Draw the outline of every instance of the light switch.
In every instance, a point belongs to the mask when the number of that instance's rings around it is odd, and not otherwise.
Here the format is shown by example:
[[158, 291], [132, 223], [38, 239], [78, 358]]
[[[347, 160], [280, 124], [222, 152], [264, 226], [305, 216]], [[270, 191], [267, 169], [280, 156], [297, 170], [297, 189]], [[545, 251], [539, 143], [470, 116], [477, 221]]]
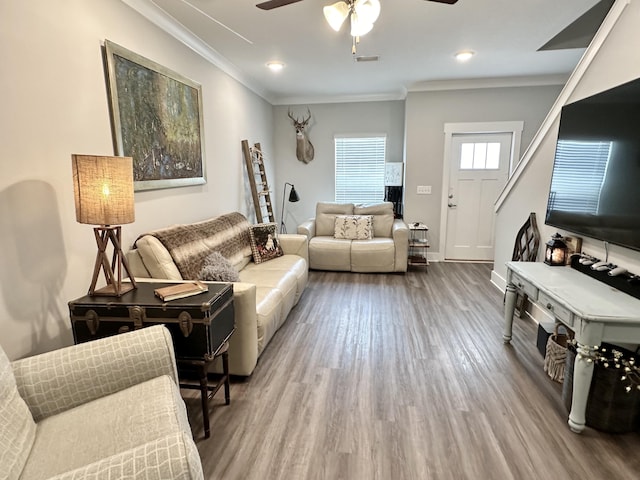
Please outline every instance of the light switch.
[[431, 194], [431, 186], [417, 186], [417, 194]]

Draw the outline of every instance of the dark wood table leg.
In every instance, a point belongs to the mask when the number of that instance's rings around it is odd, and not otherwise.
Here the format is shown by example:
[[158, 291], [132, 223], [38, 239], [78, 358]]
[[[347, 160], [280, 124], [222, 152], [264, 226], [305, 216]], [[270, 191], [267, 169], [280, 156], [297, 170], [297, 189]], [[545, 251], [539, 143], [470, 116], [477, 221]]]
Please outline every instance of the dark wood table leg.
[[229, 374], [228, 355], [228, 351], [226, 348], [222, 354], [223, 372], [224, 377], [225, 399], [225, 404], [228, 405], [230, 404], [230, 381]]
[[[230, 405], [230, 380], [228, 350], [228, 342], [225, 342], [217, 352], [214, 358], [202, 360], [194, 360], [188, 359], [178, 360], [179, 367], [182, 367], [182, 378], [180, 384], [180, 388], [195, 389], [200, 389], [204, 431], [204, 438], [210, 438], [209, 399], [213, 398], [224, 383], [225, 395], [225, 404]], [[221, 356], [223, 370], [223, 374], [219, 378], [215, 385], [209, 385], [209, 368], [215, 364], [214, 360]]]
[[210, 433], [210, 422], [209, 418], [208, 397], [208, 375], [207, 371], [208, 369], [206, 363], [201, 366], [200, 386], [201, 394], [202, 409], [204, 428], [204, 437], [209, 439]]

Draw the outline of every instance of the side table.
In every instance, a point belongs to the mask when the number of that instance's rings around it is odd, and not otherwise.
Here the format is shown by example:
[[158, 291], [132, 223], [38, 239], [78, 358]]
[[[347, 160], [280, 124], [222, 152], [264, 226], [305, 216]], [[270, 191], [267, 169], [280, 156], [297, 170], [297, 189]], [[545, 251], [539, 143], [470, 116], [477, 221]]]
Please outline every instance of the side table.
[[[208, 408], [209, 391], [215, 392], [225, 383], [226, 403], [229, 404], [228, 341], [235, 330], [235, 320], [233, 302], [233, 284], [208, 284], [209, 290], [200, 294], [166, 302], [155, 296], [154, 290], [172, 284], [155, 282], [138, 282], [137, 288], [119, 297], [94, 295], [88, 295], [69, 302], [69, 307], [75, 344], [117, 334], [162, 322], [171, 332], [179, 375], [180, 385], [183, 389], [183, 375], [189, 377], [194, 369], [197, 373], [199, 385], [202, 395], [203, 419], [206, 439], [210, 434]], [[222, 357], [224, 374], [216, 385], [209, 385], [209, 368], [214, 364], [217, 357]], [[184, 378], [184, 386], [189, 383], [188, 378]]]
[[428, 228], [425, 224], [418, 222], [408, 224], [409, 230], [409, 245], [408, 266], [422, 266], [427, 267], [428, 265], [427, 249], [429, 248], [428, 236]]
[[[225, 398], [225, 404], [230, 405], [230, 381], [228, 359], [228, 342], [225, 342], [215, 354], [213, 358], [200, 360], [177, 360], [180, 382], [180, 388], [200, 390], [203, 417], [204, 433], [204, 438], [209, 438], [210, 434], [209, 406], [208, 402], [224, 384]], [[209, 381], [209, 369], [219, 357], [221, 357], [223, 372], [215, 384], [211, 385]]]

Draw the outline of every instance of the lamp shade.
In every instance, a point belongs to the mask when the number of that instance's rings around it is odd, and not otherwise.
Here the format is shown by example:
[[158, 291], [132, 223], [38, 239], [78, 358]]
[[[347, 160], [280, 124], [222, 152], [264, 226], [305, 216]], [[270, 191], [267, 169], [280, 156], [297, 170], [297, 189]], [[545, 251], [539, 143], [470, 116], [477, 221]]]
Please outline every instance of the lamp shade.
[[345, 1], [340, 1], [328, 6], [323, 7], [323, 12], [326, 20], [331, 27], [334, 31], [339, 31], [342, 25], [348, 16], [349, 15], [350, 7]]
[[299, 201], [300, 199], [300, 198], [296, 191], [294, 186], [292, 184], [292, 188], [290, 192], [289, 198], [289, 202], [293, 202], [294, 203]]
[[356, 12], [351, 14], [351, 30], [350, 32], [351, 36], [356, 37], [363, 36], [367, 33], [372, 30], [374, 24], [362, 21], [359, 16]]
[[354, 10], [358, 15], [360, 22], [373, 24], [378, 19], [380, 12], [380, 4], [379, 0], [357, 0], [354, 7]]
[[95, 156], [73, 154], [72, 158], [73, 178], [76, 215], [76, 219], [79, 223], [97, 225], [119, 225], [131, 223], [135, 220], [133, 173], [132, 157]]

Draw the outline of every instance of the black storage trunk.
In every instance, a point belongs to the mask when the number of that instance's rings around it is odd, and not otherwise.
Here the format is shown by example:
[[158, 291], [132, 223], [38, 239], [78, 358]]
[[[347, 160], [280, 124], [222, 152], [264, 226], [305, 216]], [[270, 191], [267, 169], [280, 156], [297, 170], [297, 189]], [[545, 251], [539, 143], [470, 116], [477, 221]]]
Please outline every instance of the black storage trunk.
[[165, 324], [171, 333], [177, 359], [211, 359], [234, 331], [233, 284], [208, 284], [209, 291], [189, 297], [165, 302], [155, 296], [154, 290], [172, 284], [168, 283], [148, 283], [138, 282], [138, 288], [119, 297], [105, 296], [86, 296], [70, 302], [69, 307], [75, 343], [80, 343], [117, 334], [155, 324]]

